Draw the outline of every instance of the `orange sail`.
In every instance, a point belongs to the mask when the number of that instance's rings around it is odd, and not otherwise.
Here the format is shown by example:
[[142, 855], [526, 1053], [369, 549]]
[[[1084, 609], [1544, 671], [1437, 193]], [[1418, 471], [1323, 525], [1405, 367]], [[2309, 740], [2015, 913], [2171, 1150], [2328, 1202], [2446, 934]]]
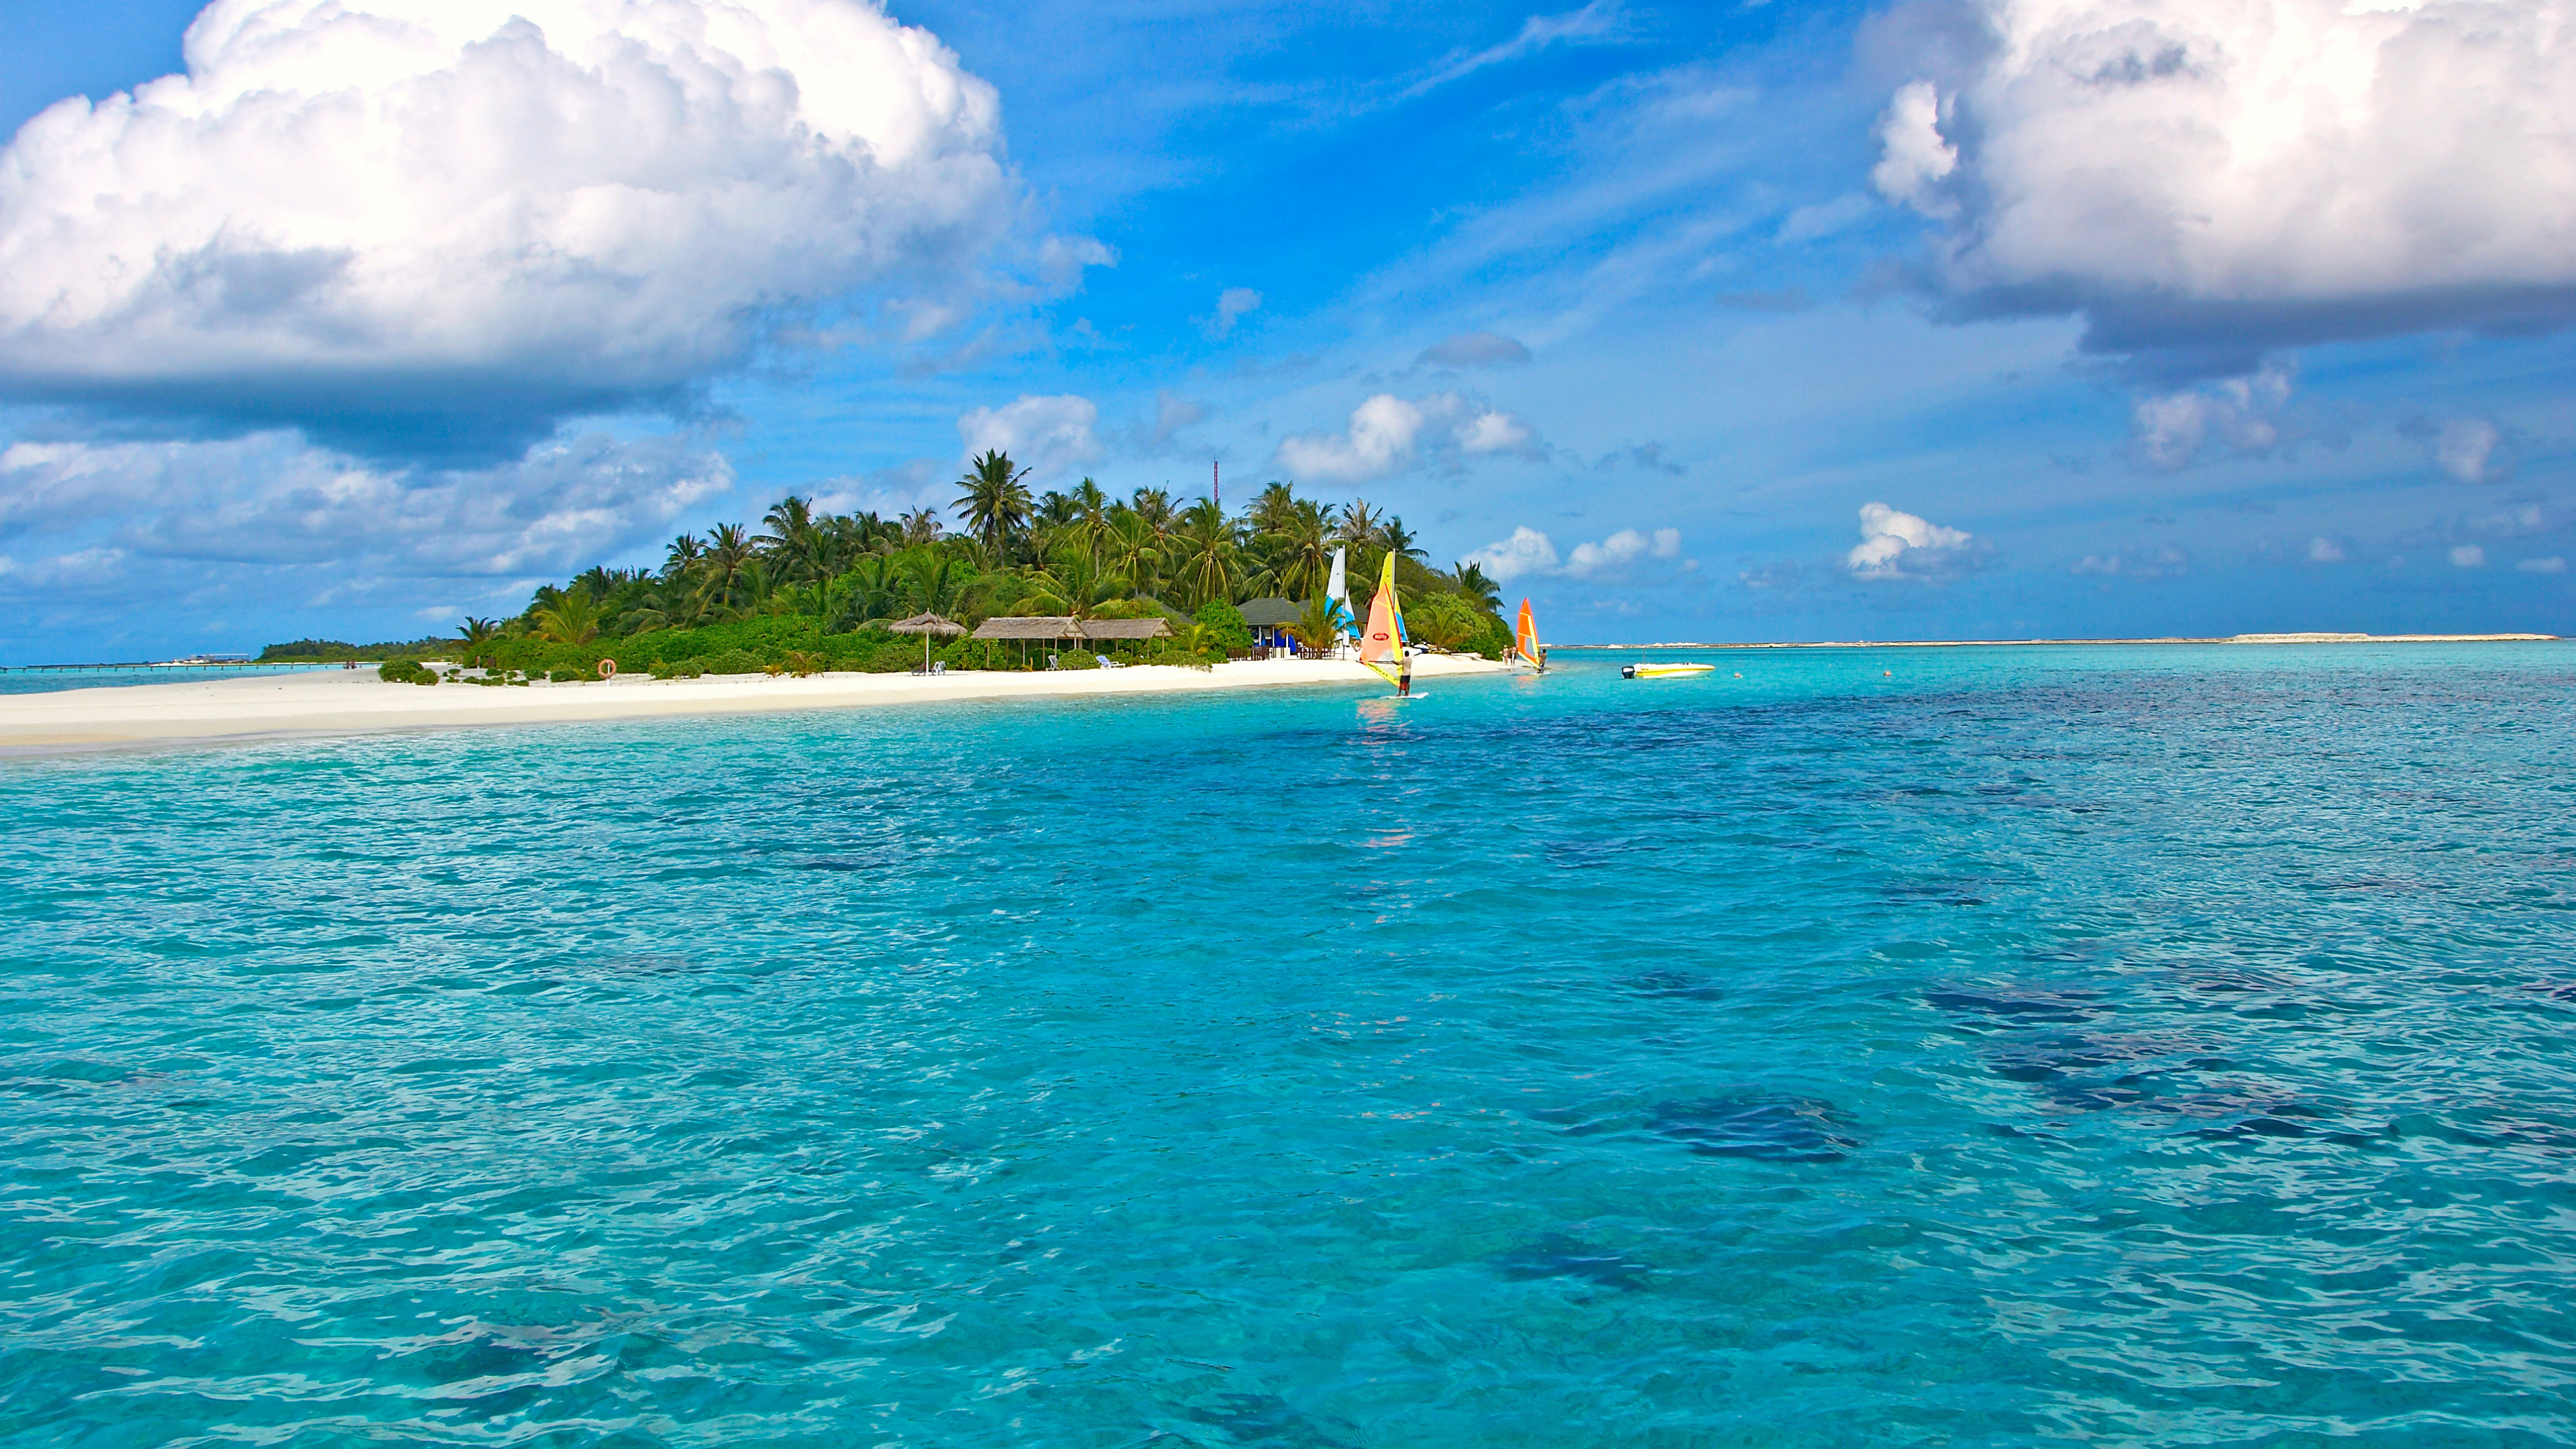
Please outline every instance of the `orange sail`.
[[1393, 684], [1399, 682], [1386, 666], [1390, 664], [1400, 665], [1403, 658], [1404, 632], [1395, 579], [1394, 556], [1391, 552], [1386, 558], [1378, 591], [1372, 601], [1360, 641], [1359, 660]]
[[1543, 669], [1539, 642], [1529, 601], [1524, 597], [1519, 610], [1514, 647], [1517, 654], [1534, 669]]

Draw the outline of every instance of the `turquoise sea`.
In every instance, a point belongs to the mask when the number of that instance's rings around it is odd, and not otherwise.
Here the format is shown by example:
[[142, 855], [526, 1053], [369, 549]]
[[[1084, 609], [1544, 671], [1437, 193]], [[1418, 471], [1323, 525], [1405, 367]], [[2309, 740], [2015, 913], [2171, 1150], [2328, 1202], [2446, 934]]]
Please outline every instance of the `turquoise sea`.
[[340, 664], [308, 665], [237, 665], [215, 666], [89, 665], [0, 668], [0, 696], [90, 688], [183, 683], [344, 668]]
[[0, 1439], [11, 1445], [916, 1445], [920, 1446], [2521, 1445], [2576, 1439], [2576, 715], [2576, 645], [1807, 651], [1721, 654], [1710, 679], [1627, 684], [1613, 655], [1566, 655], [1548, 679], [1433, 680], [1407, 705], [1337, 689], [454, 733], [1, 764]]

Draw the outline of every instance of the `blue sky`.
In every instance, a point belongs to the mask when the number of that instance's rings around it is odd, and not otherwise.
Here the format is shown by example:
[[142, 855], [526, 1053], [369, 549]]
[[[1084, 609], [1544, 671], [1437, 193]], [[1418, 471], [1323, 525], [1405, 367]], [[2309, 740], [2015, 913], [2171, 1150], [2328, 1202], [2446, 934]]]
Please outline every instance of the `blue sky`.
[[885, 23], [839, 0], [740, 0], [749, 23], [709, 29], [687, 1], [230, 0], [210, 16], [182, 81], [187, 5], [40, 6], [0, 4], [0, 120], [17, 132], [0, 205], [0, 663], [440, 633], [592, 563], [653, 561], [673, 533], [751, 516], [788, 490], [881, 510], [946, 500], [967, 451], [1000, 442], [1060, 483], [1250, 490], [1272, 479], [1397, 510], [1443, 561], [1478, 556], [1567, 639], [1793, 639], [2576, 629], [2569, 318], [2576, 316], [2576, 93], [2567, 6], [2010, 0], [1868, 6], [909, 4]]

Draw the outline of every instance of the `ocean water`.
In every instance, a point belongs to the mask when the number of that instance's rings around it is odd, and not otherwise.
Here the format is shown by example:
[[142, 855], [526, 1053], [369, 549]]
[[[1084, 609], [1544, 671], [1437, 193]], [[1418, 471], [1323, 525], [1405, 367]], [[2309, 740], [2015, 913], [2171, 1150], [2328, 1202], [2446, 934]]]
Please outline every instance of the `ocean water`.
[[600, 1445], [1243, 1446], [2547, 1444], [2576, 1438], [2576, 786], [2569, 775], [2576, 646], [1864, 650], [1720, 655], [1714, 678], [1627, 684], [1613, 655], [1567, 656], [1548, 679], [1437, 680], [1404, 705], [1343, 689], [436, 734], [0, 764], [0, 1273], [0, 1439], [14, 1445]]
[[105, 665], [0, 668], [0, 696], [105, 687], [180, 683], [344, 668], [340, 664], [308, 665], [140, 666]]

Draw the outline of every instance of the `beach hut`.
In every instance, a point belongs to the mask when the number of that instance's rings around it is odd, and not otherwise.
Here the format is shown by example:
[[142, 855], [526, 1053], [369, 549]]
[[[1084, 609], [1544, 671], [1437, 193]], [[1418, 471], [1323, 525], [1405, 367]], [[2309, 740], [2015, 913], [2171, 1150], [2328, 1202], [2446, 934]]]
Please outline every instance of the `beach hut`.
[[1080, 622], [1081, 638], [1090, 641], [1115, 642], [1137, 642], [1172, 637], [1173, 633], [1167, 621], [1160, 617], [1135, 619], [1089, 619]]
[[1246, 601], [1239, 609], [1257, 644], [1269, 649], [1291, 648], [1294, 639], [1287, 631], [1304, 616], [1303, 606], [1285, 598], [1270, 597]]
[[931, 672], [930, 640], [933, 635], [955, 635], [967, 632], [965, 626], [935, 613], [925, 613], [899, 621], [888, 626], [891, 632], [922, 635], [924, 642], [924, 663], [920, 672], [926, 675]]
[[1017, 642], [1020, 646], [1022, 659], [1025, 665], [1028, 645], [1033, 640], [1043, 647], [1068, 647], [1082, 638], [1079, 622], [1069, 616], [1031, 616], [1027, 617], [998, 617], [986, 620], [973, 634], [974, 639], [985, 641]]

